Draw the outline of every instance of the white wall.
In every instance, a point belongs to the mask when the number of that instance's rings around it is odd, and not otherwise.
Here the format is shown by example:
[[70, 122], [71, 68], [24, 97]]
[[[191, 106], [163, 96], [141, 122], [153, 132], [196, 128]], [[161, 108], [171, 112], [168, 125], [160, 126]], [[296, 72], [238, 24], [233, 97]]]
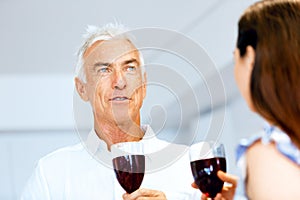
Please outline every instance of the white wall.
[[26, 75], [18, 74], [13, 75], [0, 76], [0, 90], [1, 92], [0, 107], [1, 112], [0, 117], [0, 131], [31, 130], [63, 130], [73, 128], [73, 117], [72, 113], [73, 107], [73, 94], [74, 86], [73, 75], [59, 75], [55, 74], [51, 75], [44, 75], [30, 74]]

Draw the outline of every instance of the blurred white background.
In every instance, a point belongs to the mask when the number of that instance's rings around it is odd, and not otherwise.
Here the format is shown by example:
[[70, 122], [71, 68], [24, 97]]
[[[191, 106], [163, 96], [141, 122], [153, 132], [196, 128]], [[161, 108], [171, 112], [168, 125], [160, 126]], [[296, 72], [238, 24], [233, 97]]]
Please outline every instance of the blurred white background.
[[[18, 199], [19, 195], [37, 160], [44, 155], [60, 147], [76, 143], [80, 140], [74, 128], [73, 105], [75, 58], [74, 54], [81, 43], [81, 36], [88, 24], [101, 25], [109, 22], [118, 21], [131, 28], [153, 27], [164, 28], [177, 31], [189, 37], [203, 47], [214, 62], [222, 77], [225, 86], [226, 100], [220, 99], [214, 110], [214, 117], [218, 117], [218, 113], [222, 114], [225, 106], [225, 120], [220, 116], [220, 123], [225, 123], [220, 135], [220, 139], [225, 145], [227, 151], [228, 171], [235, 174], [235, 148], [241, 138], [248, 136], [262, 127], [262, 122], [260, 118], [249, 111], [244, 101], [240, 96], [235, 84], [233, 76], [233, 53], [237, 32], [237, 22], [244, 9], [255, 1], [253, 0], [217, 0], [205, 1], [201, 0], [181, 1], [168, 0], [162, 1], [140, 1], [136, 0], [124, 1], [82, 1], [60, 1], [56, 0], [48, 1], [29, 0], [25, 1], [9, 0], [0, 0], [0, 56], [0, 89], [1, 93], [0, 104], [0, 199], [7, 200]], [[185, 125], [186, 135], [180, 135], [177, 142], [184, 143], [190, 131], [195, 129], [195, 125], [200, 120], [199, 135], [204, 134], [208, 127], [211, 116], [210, 99], [204, 99], [200, 103], [201, 113], [192, 113], [193, 108], [189, 107], [189, 99], [185, 98], [182, 104], [192, 112], [185, 121], [191, 122]], [[155, 106], [161, 101], [169, 103], [165, 107], [166, 116], [172, 118], [171, 114], [173, 102], [152, 94], [151, 89], [143, 108], [144, 122], [148, 122], [150, 114], [155, 124]], [[166, 56], [151, 59], [151, 61], [159, 63], [163, 60], [176, 69], [184, 66], [176, 64]], [[159, 135], [167, 140], [172, 138], [172, 124], [164, 127], [164, 133]], [[201, 96], [205, 85], [201, 81], [194, 86]], [[217, 73], [204, 78], [208, 81], [213, 81], [218, 75]], [[180, 95], [185, 95], [183, 91]]]

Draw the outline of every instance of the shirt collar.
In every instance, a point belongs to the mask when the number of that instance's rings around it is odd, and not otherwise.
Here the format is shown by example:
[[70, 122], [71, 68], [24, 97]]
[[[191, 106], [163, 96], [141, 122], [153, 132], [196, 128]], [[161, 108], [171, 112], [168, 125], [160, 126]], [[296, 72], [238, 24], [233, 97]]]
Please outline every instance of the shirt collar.
[[[109, 152], [107, 148], [107, 144], [103, 140], [99, 138], [94, 129], [92, 129], [89, 133], [87, 138], [85, 142], [86, 146], [93, 155], [97, 153], [96, 152], [100, 150], [101, 151]], [[144, 135], [142, 139], [143, 141], [147, 141], [151, 139], [155, 138], [155, 134], [151, 127], [148, 125], [142, 125], [141, 128], [145, 134]]]

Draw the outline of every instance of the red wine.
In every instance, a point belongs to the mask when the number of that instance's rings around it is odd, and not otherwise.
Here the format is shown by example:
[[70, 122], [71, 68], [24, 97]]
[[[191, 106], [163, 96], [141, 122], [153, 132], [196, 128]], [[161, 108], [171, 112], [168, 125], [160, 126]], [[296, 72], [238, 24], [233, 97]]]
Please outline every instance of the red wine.
[[127, 193], [131, 193], [138, 189], [140, 186], [142, 182], [144, 176], [145, 166], [145, 159], [144, 155], [125, 155], [127, 156], [122, 156], [114, 158], [113, 160], [114, 172], [115, 170], [116, 177], [122, 187]]
[[191, 162], [191, 167], [195, 182], [200, 190], [201, 190], [201, 192], [212, 198], [214, 198], [215, 197], [217, 193], [221, 192], [224, 182], [218, 178], [217, 173], [220, 170], [226, 172], [226, 158], [217, 157], [216, 158], [212, 158], [208, 159], [198, 160]]

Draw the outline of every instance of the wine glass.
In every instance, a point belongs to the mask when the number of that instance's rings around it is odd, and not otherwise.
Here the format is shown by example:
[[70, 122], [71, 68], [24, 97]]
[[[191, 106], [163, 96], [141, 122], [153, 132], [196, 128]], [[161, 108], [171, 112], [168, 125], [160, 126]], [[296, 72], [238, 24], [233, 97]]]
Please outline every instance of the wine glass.
[[139, 188], [143, 180], [145, 169], [145, 160], [143, 144], [136, 142], [123, 142], [125, 143], [120, 143], [112, 145], [111, 150], [113, 157], [112, 161], [117, 180], [125, 191], [130, 194]]
[[223, 186], [224, 182], [216, 175], [219, 170], [226, 172], [226, 162], [224, 145], [215, 141], [206, 142], [208, 141], [201, 141], [203, 142], [196, 143], [191, 146], [189, 151], [190, 157], [190, 163], [193, 176], [196, 184], [202, 193], [206, 195], [207, 197], [214, 198], [218, 193], [222, 191]]

